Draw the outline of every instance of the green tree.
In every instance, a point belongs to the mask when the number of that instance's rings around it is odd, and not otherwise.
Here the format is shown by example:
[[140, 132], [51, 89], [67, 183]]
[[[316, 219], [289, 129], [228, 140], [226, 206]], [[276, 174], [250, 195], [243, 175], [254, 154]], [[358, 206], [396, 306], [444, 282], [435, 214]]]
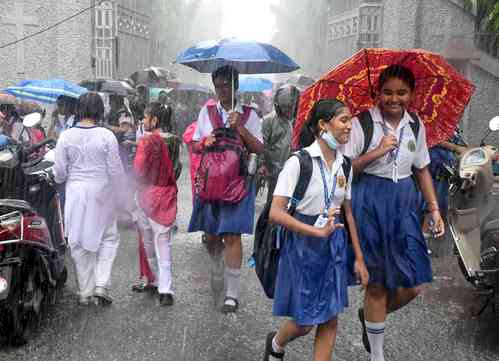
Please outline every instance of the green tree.
[[468, 10], [475, 10], [476, 14], [475, 23], [475, 32], [477, 33], [490, 31], [495, 33], [499, 33], [499, 0], [464, 0], [465, 6]]

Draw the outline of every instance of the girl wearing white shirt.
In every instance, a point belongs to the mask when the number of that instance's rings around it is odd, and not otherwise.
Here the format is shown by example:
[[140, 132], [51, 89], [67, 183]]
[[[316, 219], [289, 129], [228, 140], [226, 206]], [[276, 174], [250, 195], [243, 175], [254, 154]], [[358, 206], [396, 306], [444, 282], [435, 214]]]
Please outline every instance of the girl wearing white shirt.
[[427, 225], [431, 219], [434, 235], [441, 236], [444, 232], [444, 224], [439, 210], [431, 176], [427, 167], [430, 162], [426, 141], [424, 124], [414, 115], [408, 114], [407, 109], [415, 93], [416, 85], [414, 74], [408, 68], [398, 65], [388, 66], [381, 74], [378, 83], [378, 106], [370, 110], [373, 126], [372, 138], [369, 145], [365, 144], [366, 137], [358, 119], [353, 121], [351, 138], [346, 146], [345, 154], [353, 158], [353, 168], [357, 178], [352, 189], [353, 211], [355, 219], [359, 220], [359, 236], [365, 261], [370, 275], [369, 284], [365, 293], [364, 309], [359, 309], [359, 316], [363, 329], [363, 342], [367, 351], [371, 353], [370, 361], [384, 361], [383, 342], [386, 315], [406, 305], [419, 294], [421, 284], [432, 281], [432, 272], [426, 244], [423, 238], [418, 213], [417, 196], [418, 192], [412, 175], [414, 175], [428, 205]]
[[278, 179], [270, 212], [270, 221], [282, 225], [286, 230], [286, 235], [282, 243], [275, 293], [273, 313], [277, 316], [289, 317], [292, 319], [284, 321], [278, 331], [269, 333], [267, 338], [264, 361], [280, 359], [284, 358], [284, 347], [293, 340], [308, 333], [317, 325], [314, 347], [314, 360], [322, 360], [331, 359], [335, 341], [337, 324], [337, 315], [348, 305], [347, 282], [349, 272], [347, 268], [347, 240], [343, 225], [339, 223], [339, 209], [343, 204], [355, 255], [355, 271], [363, 286], [367, 285], [368, 276], [361, 252], [355, 224], [351, 211], [350, 196], [352, 172], [346, 178], [343, 165], [347, 161], [337, 147], [348, 142], [351, 126], [351, 115], [347, 107], [341, 102], [331, 99], [322, 99], [314, 105], [307, 128], [313, 132], [316, 140], [304, 150], [309, 153], [312, 164], [312, 175], [304, 196], [297, 204], [295, 213], [291, 216], [286, 209], [295, 190], [300, 172], [300, 163], [298, 158], [293, 156], [286, 162]]

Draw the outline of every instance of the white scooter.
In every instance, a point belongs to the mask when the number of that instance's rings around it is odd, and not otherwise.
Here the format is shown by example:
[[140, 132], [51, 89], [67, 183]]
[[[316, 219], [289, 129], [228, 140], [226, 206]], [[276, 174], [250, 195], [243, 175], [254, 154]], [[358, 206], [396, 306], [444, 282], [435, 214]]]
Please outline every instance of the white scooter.
[[495, 310], [496, 295], [499, 289], [499, 174], [494, 174], [494, 168], [497, 172], [499, 154], [497, 148], [484, 143], [486, 137], [492, 132], [499, 131], [499, 117], [494, 117], [489, 124], [489, 133], [481, 142], [479, 147], [471, 148], [461, 156], [456, 169], [448, 168], [451, 180], [449, 195], [449, 223], [451, 234], [457, 250], [458, 262], [465, 278], [485, 296], [485, 300], [477, 315], [482, 314], [489, 305]]

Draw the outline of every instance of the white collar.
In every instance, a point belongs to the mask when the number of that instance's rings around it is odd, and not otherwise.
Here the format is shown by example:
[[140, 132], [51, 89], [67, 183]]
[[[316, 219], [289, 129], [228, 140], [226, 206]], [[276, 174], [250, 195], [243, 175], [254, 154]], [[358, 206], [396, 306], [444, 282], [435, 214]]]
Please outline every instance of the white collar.
[[[325, 165], [327, 163], [320, 148], [319, 142], [316, 139], [309, 147], [305, 148], [312, 158], [321, 158]], [[332, 167], [333, 171], [336, 169], [338, 169], [341, 164], [343, 164], [344, 156], [342, 152], [341, 152], [339, 148], [337, 148], [336, 153], [336, 158], [334, 162]]]
[[[240, 101], [237, 101], [236, 105], [235, 106], [234, 111], [242, 114], [244, 111], [242, 105]], [[221, 104], [221, 103], [219, 100], [217, 103], [217, 109], [221, 115], [222, 114], [227, 113], [227, 114], [231, 111], [226, 111]]]
[[[373, 122], [383, 124], [384, 122], [383, 116], [379, 107], [380, 106], [377, 106], [372, 109], [372, 114]], [[413, 123], [414, 121], [407, 111], [406, 109], [402, 118], [399, 124], [399, 128], [400, 128], [410, 123]], [[388, 125], [389, 127], [389, 123], [385, 123]]]

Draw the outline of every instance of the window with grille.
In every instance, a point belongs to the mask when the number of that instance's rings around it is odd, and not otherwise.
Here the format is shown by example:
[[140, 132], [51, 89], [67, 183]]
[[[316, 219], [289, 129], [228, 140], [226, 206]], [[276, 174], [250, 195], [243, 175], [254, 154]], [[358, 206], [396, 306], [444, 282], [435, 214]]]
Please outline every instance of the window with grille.
[[95, 48], [96, 70], [96, 78], [101, 79], [113, 79], [113, 45], [114, 37], [113, 33], [114, 23], [114, 18], [113, 3], [106, 1], [95, 9]]

